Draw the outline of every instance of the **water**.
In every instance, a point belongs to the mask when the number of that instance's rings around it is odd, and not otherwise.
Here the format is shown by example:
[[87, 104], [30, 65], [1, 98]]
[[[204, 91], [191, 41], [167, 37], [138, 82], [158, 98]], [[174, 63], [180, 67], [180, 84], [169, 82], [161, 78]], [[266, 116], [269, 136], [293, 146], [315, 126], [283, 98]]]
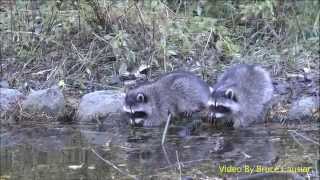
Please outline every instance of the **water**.
[[[204, 178], [225, 177], [233, 177], [237, 175], [248, 175], [248, 173], [221, 173], [220, 168], [224, 166], [240, 167], [242, 168], [246, 165], [253, 167], [259, 165], [269, 167], [277, 166], [284, 167], [295, 167], [300, 166], [313, 168], [310, 173], [315, 172], [315, 165], [319, 157], [319, 146], [315, 143], [319, 140], [318, 127], [313, 124], [291, 128], [285, 128], [276, 124], [271, 124], [267, 126], [261, 125], [243, 130], [218, 130], [214, 128], [205, 126], [200, 128], [196, 133], [190, 136], [183, 135], [183, 127], [170, 127], [165, 146], [160, 145], [161, 140], [162, 128], [146, 129], [141, 128], [135, 129], [125, 126], [110, 126], [96, 127], [96, 125], [59, 125], [47, 127], [20, 128], [15, 130], [5, 131], [1, 135], [1, 179], [24, 180], [49, 180], [53, 179], [70, 180], [126, 179], [178, 179], [182, 177]], [[304, 139], [307, 137], [317, 141], [314, 142]]]

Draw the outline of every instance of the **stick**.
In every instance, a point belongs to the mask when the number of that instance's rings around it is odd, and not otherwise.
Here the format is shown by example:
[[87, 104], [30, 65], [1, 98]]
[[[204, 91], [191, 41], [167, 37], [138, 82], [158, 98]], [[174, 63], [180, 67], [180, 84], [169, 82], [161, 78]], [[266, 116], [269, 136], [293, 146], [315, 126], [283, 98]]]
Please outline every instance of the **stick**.
[[320, 143], [319, 143], [316, 141], [312, 139], [301, 134], [297, 132], [295, 131], [297, 130], [289, 130], [287, 131], [292, 132], [297, 135], [303, 138], [308, 141], [313, 143], [319, 146], [320, 146]]
[[163, 145], [164, 144], [167, 132], [171, 118], [172, 114], [171, 116], [171, 113], [169, 113], [165, 127], [164, 131], [163, 131], [161, 144]]
[[101, 156], [92, 148], [91, 147], [91, 151], [100, 159], [106, 163], [111, 166], [122, 174], [127, 176], [133, 179], [137, 179], [136, 177], [126, 172], [125, 172], [119, 168], [111, 162], [105, 159]]
[[178, 151], [176, 151], [176, 155], [177, 159], [178, 167], [180, 175], [180, 180], [182, 180], [182, 174], [181, 165], [179, 160]]
[[[206, 50], [212, 35], [213, 31], [213, 27], [211, 27], [210, 33], [208, 39], [207, 38], [206, 44], [201, 54], [200, 60], [202, 61], [203, 59], [204, 54]], [[207, 64], [206, 66], [207, 62], [206, 61], [208, 60], [204, 59], [203, 66], [204, 66], [204, 70], [202, 72], [203, 79], [205, 79], [205, 78], [204, 76], [208, 74], [206, 74], [207, 72]]]

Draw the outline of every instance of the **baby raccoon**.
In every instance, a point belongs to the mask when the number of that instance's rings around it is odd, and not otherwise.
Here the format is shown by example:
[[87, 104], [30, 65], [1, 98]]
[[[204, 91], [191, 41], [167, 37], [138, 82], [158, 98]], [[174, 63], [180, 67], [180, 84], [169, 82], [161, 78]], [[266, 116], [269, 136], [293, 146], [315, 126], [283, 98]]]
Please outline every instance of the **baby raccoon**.
[[169, 114], [175, 117], [186, 115], [190, 116], [192, 113], [201, 111], [206, 107], [210, 94], [209, 86], [201, 79], [192, 73], [183, 71], [177, 71], [165, 75], [153, 82], [143, 84], [131, 89], [130, 88], [126, 94], [123, 110], [130, 115], [131, 123], [135, 125], [150, 126], [159, 126], [161, 123], [166, 121]]
[[234, 128], [245, 127], [258, 120], [262, 120], [264, 117], [265, 107], [271, 99], [273, 94], [273, 88], [272, 81], [268, 72], [258, 65], [239, 64], [232, 67], [221, 75], [218, 79], [217, 83], [212, 87], [210, 100], [208, 101], [209, 111], [208, 115], [210, 120], [216, 122], [216, 120], [227, 124], [232, 123]]

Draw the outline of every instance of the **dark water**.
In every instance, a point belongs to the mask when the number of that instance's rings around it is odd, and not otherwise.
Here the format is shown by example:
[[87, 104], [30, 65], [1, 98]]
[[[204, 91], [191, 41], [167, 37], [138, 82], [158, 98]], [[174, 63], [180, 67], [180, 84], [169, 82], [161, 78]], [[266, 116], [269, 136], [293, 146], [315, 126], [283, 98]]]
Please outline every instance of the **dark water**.
[[[188, 178], [201, 179], [242, 176], [249, 174], [242, 171], [238, 173], [221, 173], [219, 169], [224, 166], [243, 167], [247, 165], [253, 167], [257, 165], [269, 167], [311, 167], [309, 174], [315, 174], [317, 161], [319, 157], [319, 147], [317, 143], [319, 139], [318, 126], [314, 125], [308, 125], [291, 128], [285, 128], [279, 125], [272, 124], [267, 126], [262, 125], [243, 130], [219, 130], [208, 127], [203, 127], [191, 136], [184, 136], [182, 127], [171, 127], [164, 146], [160, 146], [162, 128], [148, 129], [134, 129], [129, 127], [113, 126], [96, 127], [95, 125], [59, 125], [52, 127], [21, 128], [1, 134], [1, 164], [0, 179], [25, 180], [49, 180], [53, 179], [70, 180], [77, 180], [124, 179], [170, 179]], [[280, 176], [274, 179], [288, 179]], [[307, 173], [297, 173], [304, 176]], [[315, 141], [306, 140], [305, 137]]]

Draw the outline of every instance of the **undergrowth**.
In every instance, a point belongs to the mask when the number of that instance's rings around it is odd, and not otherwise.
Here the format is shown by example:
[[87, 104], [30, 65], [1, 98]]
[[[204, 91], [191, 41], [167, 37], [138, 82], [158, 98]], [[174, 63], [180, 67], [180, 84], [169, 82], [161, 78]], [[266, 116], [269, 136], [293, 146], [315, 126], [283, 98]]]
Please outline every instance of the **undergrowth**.
[[148, 70], [147, 77], [167, 71], [178, 69], [187, 69], [202, 75], [205, 79], [209, 81], [222, 71], [225, 66], [240, 62], [261, 64], [269, 69], [274, 77], [285, 77], [287, 73], [317, 72], [319, 67], [319, 2], [315, 0], [305, 1], [283, 1], [277, 0], [255, 1], [177, 1], [173, 0], [163, 1], [158, 0], [150, 1], [103, 1], [99, 0], [45, 1], [15, 0], [2, 2], [0, 13], [1, 57], [2, 61], [1, 70], [2, 78], [8, 81], [11, 86], [20, 87], [26, 84], [36, 89], [51, 85], [58, 82], [71, 89], [76, 88], [82, 90], [107, 88], [117, 85], [122, 76], [139, 72], [139, 68]]

